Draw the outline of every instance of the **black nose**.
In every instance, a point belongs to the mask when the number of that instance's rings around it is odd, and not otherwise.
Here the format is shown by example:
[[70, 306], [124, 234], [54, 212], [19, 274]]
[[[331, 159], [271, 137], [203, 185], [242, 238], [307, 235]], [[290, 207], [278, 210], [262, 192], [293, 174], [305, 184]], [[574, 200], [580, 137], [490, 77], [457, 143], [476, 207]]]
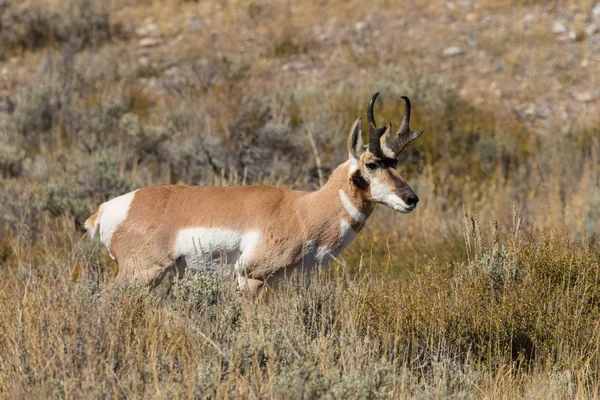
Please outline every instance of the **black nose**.
[[419, 199], [416, 195], [412, 195], [406, 199], [406, 201], [409, 206], [413, 206], [417, 204], [419, 200]]

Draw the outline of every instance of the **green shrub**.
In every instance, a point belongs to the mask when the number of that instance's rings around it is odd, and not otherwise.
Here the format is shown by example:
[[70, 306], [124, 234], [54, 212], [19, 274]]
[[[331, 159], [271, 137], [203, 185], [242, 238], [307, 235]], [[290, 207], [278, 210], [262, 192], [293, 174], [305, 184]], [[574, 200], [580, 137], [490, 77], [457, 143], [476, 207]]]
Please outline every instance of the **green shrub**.
[[0, 144], [0, 176], [7, 178], [8, 177], [15, 178], [21, 176], [23, 172], [23, 166], [25, 159], [25, 153], [21, 150], [14, 147]]
[[87, 199], [80, 190], [74, 187], [65, 185], [55, 184], [46, 187], [44, 191], [43, 204], [43, 209], [50, 212], [54, 216], [69, 215], [73, 217], [77, 226], [82, 227], [86, 219], [91, 215], [89, 203]]
[[109, 11], [102, 2], [95, 0], [72, 0], [64, 13], [60, 13], [52, 9], [44, 9], [32, 5], [20, 6], [17, 1], [3, 0], [0, 4], [0, 57], [5, 56], [10, 50], [35, 50], [44, 46], [68, 43], [72, 48], [79, 49], [88, 46], [96, 46], [111, 39], [116, 33], [120, 33], [120, 28], [111, 24]]
[[89, 157], [83, 156], [79, 161], [80, 168], [79, 181], [81, 193], [89, 198], [92, 197], [106, 201], [113, 197], [127, 193], [138, 188], [138, 185], [127, 178], [122, 176], [119, 171], [119, 163], [113, 152], [109, 151], [101, 151]]

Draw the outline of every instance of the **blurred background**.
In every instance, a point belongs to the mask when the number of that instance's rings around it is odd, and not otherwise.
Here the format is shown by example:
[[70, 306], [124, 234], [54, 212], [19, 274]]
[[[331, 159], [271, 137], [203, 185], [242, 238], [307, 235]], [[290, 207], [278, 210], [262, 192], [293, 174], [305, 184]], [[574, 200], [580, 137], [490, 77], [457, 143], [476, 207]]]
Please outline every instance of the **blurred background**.
[[[3, 0], [0, 4], [0, 120], [1, 226], [12, 231], [21, 223], [35, 236], [42, 217], [70, 217], [77, 227], [103, 201], [139, 186], [166, 183], [207, 184], [277, 183], [308, 190], [319, 187], [318, 157], [324, 177], [347, 156], [345, 141], [352, 121], [366, 112], [366, 101], [375, 90], [383, 93], [375, 111], [379, 121], [399, 123], [403, 111], [400, 96], [408, 95], [414, 103], [413, 126], [427, 132], [402, 155], [401, 170], [422, 199], [418, 211], [405, 217], [382, 209], [383, 218], [367, 226], [372, 234], [380, 234], [407, 247], [419, 246], [409, 263], [421, 254], [450, 253], [462, 236], [463, 209], [497, 220], [502, 230], [511, 226], [514, 208], [534, 227], [567, 227], [572, 237], [592, 237], [600, 227], [599, 111], [600, 107], [600, 3], [589, 1], [426, 1], [411, 5], [387, 1], [374, 2], [198, 1]], [[354, 248], [364, 250], [374, 244], [359, 241]]]
[[[392, 287], [369, 286], [350, 300], [362, 305], [373, 292], [381, 296], [367, 304], [378, 318], [363, 320], [386, 330], [402, 319], [407, 335], [388, 337], [394, 348], [409, 349], [393, 363], [419, 371], [422, 359], [477, 342], [496, 344], [481, 347], [482, 377], [495, 368], [486, 359], [509, 365], [521, 356], [548, 348], [542, 371], [564, 371], [538, 383], [541, 390], [556, 381], [563, 392], [576, 379], [551, 361], [563, 360], [569, 372], [585, 363], [590, 374], [577, 381], [581, 388], [598, 387], [598, 342], [593, 353], [587, 340], [598, 337], [598, 238], [600, 219], [600, 2], [594, 0], [327, 1], [43, 0], [0, 0], [0, 264], [7, 266], [0, 275], [10, 279], [2, 310], [13, 310], [11, 299], [23, 299], [32, 276], [39, 272], [38, 290], [51, 296], [59, 280], [63, 293], [88, 288], [63, 279], [115, 274], [116, 266], [97, 245], [82, 238], [81, 224], [102, 202], [138, 187], [157, 184], [228, 185], [266, 183], [314, 191], [347, 156], [346, 139], [353, 120], [366, 114], [366, 102], [375, 91], [381, 93], [374, 112], [380, 125], [390, 120], [397, 128], [403, 113], [402, 95], [410, 96], [413, 105], [411, 126], [426, 132], [401, 155], [400, 170], [421, 199], [415, 212], [403, 216], [381, 206], [340, 261], [347, 272], [369, 271], [380, 277], [396, 276]], [[574, 259], [595, 285], [572, 289]], [[19, 343], [23, 332], [7, 328], [22, 317], [7, 311], [5, 330]], [[462, 306], [450, 313], [445, 306], [464, 295]], [[578, 311], [593, 309], [583, 330]], [[489, 386], [508, 390], [493, 373]], [[70, 308], [56, 300], [55, 316]], [[530, 247], [515, 244], [526, 233]], [[361, 313], [347, 324], [353, 328], [365, 315]], [[550, 313], [561, 317], [563, 322], [543, 319]], [[559, 298], [566, 302], [549, 309], [548, 304]], [[472, 298], [456, 282], [472, 288]], [[562, 242], [552, 245], [545, 239], [558, 237]], [[23, 368], [19, 354], [10, 361]], [[572, 327], [574, 336], [560, 337]], [[517, 267], [529, 272], [514, 276]], [[366, 373], [356, 365], [347, 370]], [[496, 360], [493, 347], [504, 355]], [[398, 307], [387, 307], [394, 298]]]
[[[185, 1], [3, 0], [0, 4], [0, 154], [2, 226], [11, 230], [24, 223], [33, 236], [43, 216], [70, 217], [78, 227], [99, 203], [140, 186], [165, 183], [206, 184], [276, 183], [307, 190], [319, 187], [318, 157], [324, 177], [347, 157], [346, 138], [352, 121], [365, 113], [369, 95], [380, 90], [382, 99], [375, 108], [378, 121], [399, 124], [403, 110], [402, 95], [408, 95], [414, 103], [413, 126], [427, 132], [401, 156], [401, 171], [423, 200], [415, 213], [404, 217], [387, 210], [378, 210], [384, 217], [367, 228], [406, 247], [421, 246], [414, 254], [451, 253], [457, 238], [462, 241], [463, 209], [497, 220], [501, 229], [509, 229], [515, 208], [535, 228], [566, 227], [573, 237], [592, 237], [600, 228], [600, 121], [600, 3], [589, 1], [426, 1], [411, 5], [392, 2]], [[366, 250], [374, 244], [359, 242], [354, 249]]]

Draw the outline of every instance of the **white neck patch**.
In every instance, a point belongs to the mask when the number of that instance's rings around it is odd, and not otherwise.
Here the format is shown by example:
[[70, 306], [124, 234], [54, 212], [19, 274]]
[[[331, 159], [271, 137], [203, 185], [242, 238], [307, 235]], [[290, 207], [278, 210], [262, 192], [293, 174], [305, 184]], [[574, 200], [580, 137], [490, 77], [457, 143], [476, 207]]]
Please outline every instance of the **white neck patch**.
[[365, 216], [351, 201], [342, 189], [339, 189], [340, 198], [345, 209], [353, 220], [362, 224], [365, 220]]

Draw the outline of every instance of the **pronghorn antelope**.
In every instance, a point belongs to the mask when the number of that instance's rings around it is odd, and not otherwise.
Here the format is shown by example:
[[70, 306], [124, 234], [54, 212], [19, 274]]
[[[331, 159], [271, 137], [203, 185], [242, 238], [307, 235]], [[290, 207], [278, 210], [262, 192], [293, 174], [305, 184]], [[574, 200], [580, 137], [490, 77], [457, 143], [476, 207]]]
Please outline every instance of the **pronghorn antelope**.
[[267, 279], [276, 282], [297, 267], [308, 276], [315, 265], [324, 265], [345, 248], [362, 228], [378, 203], [403, 213], [411, 212], [417, 205], [418, 197], [396, 170], [398, 154], [424, 131], [411, 131], [409, 127], [411, 104], [407, 97], [402, 97], [407, 105], [398, 131], [393, 135], [391, 123], [384, 127], [376, 127], [373, 111], [377, 93], [369, 101], [367, 111], [369, 137], [368, 146], [363, 145], [361, 117], [352, 124], [348, 139], [349, 159], [335, 169], [326, 184], [315, 192], [302, 192], [274, 186], [207, 187], [170, 185], [146, 187], [113, 199], [101, 205], [96, 213], [86, 221], [85, 226], [92, 238], [99, 231], [101, 241], [119, 265], [118, 279], [132, 278], [149, 283], [158, 291], [168, 291], [174, 278], [188, 269], [216, 271], [217, 267], [226, 263], [233, 264], [240, 288], [256, 293]]

